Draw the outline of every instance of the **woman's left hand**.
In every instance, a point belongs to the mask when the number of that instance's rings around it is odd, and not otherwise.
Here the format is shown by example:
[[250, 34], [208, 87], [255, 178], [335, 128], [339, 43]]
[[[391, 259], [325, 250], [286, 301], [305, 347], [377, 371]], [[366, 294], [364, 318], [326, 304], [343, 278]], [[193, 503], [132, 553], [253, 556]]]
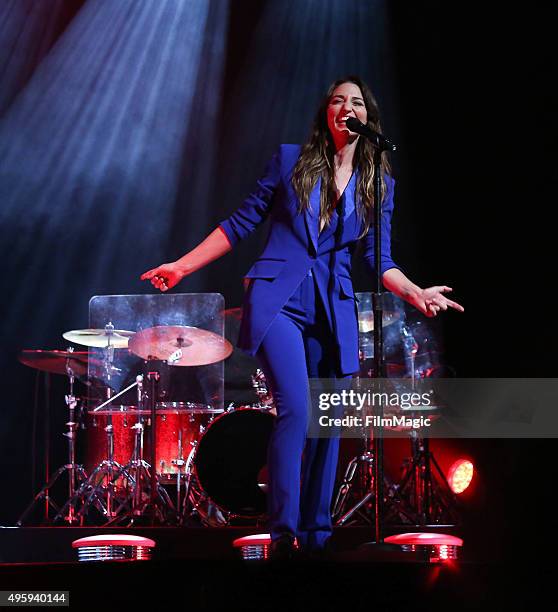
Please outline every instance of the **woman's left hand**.
[[448, 308], [452, 308], [460, 312], [464, 312], [464, 308], [458, 303], [449, 299], [443, 294], [447, 292], [451, 292], [452, 288], [445, 286], [434, 286], [422, 290], [416, 300], [415, 306], [428, 317], [433, 317], [437, 315], [440, 310], [447, 310]]

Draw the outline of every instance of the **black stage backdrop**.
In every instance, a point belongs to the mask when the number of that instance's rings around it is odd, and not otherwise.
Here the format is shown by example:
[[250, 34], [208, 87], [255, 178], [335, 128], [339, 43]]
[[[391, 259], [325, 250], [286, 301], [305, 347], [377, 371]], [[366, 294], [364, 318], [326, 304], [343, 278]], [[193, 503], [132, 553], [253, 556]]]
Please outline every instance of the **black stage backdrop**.
[[[47, 63], [52, 55], [73, 78], [81, 50], [70, 45], [73, 27], [98, 43], [99, 59], [82, 70], [96, 70], [105, 83], [101, 91], [118, 90], [111, 78], [126, 84], [126, 71], [113, 74], [104, 67], [134, 60], [116, 45], [138, 36], [141, 44], [150, 22], [154, 33], [149, 43], [168, 40], [174, 22], [182, 26], [181, 2], [159, 3], [171, 12], [151, 21], [134, 15], [134, 3], [119, 3], [124, 13], [104, 16], [100, 8], [114, 3], [56, 1], [7, 3], [2, 35], [1, 128], [2, 248], [3, 273], [0, 442], [1, 484], [0, 524], [11, 525], [43, 479], [43, 435], [46, 405], [50, 400], [51, 468], [65, 461], [63, 382], [53, 378], [49, 393], [33, 372], [16, 362], [20, 348], [64, 348], [61, 332], [87, 326], [87, 301], [94, 294], [151, 292], [136, 279], [149, 267], [178, 256], [196, 244], [242, 202], [278, 143], [305, 140], [319, 96], [330, 81], [345, 73], [359, 73], [374, 89], [382, 107], [384, 131], [400, 146], [393, 162], [397, 182], [393, 237], [393, 257], [419, 285], [450, 284], [466, 313], [447, 312], [432, 323], [444, 339], [445, 359], [461, 377], [552, 377], [556, 375], [553, 264], [555, 184], [551, 156], [556, 143], [550, 110], [557, 106], [552, 86], [550, 20], [539, 3], [512, 9], [509, 4], [422, 2], [329, 2], [265, 0], [194, 2], [200, 20], [196, 70], [189, 70], [189, 81], [175, 92], [160, 85], [184, 78], [178, 63], [169, 65], [163, 79], [142, 77], [145, 95], [156, 82], [167, 98], [153, 98], [164, 109], [181, 94], [189, 112], [173, 125], [173, 116], [145, 138], [149, 151], [161, 146], [157, 134], [178, 133], [166, 152], [178, 166], [176, 173], [152, 179], [165, 195], [132, 188], [120, 192], [120, 175], [105, 170], [134, 162], [97, 143], [89, 121], [74, 120], [56, 131], [49, 103], [58, 99], [62, 110], [72, 92], [55, 97], [57, 84], [40, 90], [57, 66]], [[478, 457], [483, 494], [471, 514], [477, 533], [492, 534], [507, 559], [526, 525], [536, 519], [540, 526], [552, 518], [549, 502], [554, 485], [552, 456], [555, 440], [470, 442]], [[241, 277], [263, 245], [266, 229], [262, 228], [232, 253], [182, 283], [177, 291], [222, 291], [229, 308], [241, 304]], [[45, 185], [32, 179], [52, 147], [80, 154], [80, 128], [84, 139], [93, 139], [91, 167], [106, 165], [67, 196], [63, 169], [69, 159], [46, 159], [51, 165]], [[142, 100], [134, 99], [129, 111], [117, 93], [107, 101], [95, 90], [106, 116], [131, 113]], [[50, 236], [43, 226], [46, 218], [57, 215], [57, 198], [76, 207], [60, 214]], [[102, 40], [103, 19], [121, 20], [114, 40]], [[356, 290], [369, 290], [369, 282], [357, 262]], [[75, 163], [67, 183], [85, 174]], [[49, 190], [49, 201], [36, 208], [44, 188]], [[79, 214], [84, 201], [91, 206], [88, 217]], [[15, 3], [26, 9], [15, 21]], [[157, 3], [135, 3], [145, 11]], [[86, 197], [96, 176], [93, 196]], [[49, 15], [39, 10], [49, 3]]]

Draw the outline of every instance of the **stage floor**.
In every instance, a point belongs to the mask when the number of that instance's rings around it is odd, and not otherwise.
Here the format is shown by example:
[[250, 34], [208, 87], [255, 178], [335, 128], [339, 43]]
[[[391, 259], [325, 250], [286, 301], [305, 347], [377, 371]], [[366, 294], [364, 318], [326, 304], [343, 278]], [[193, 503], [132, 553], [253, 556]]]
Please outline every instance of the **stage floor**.
[[[459, 561], [441, 565], [374, 558], [359, 550], [359, 545], [371, 539], [371, 527], [344, 527], [334, 529], [334, 542], [338, 551], [333, 558], [325, 561], [263, 562], [244, 562], [231, 545], [234, 539], [258, 531], [248, 527], [198, 528], [139, 527], [131, 528], [23, 527], [0, 527], [0, 590], [62, 590], [70, 592], [70, 607], [76, 609], [129, 610], [136, 606], [142, 610], [148, 602], [158, 610], [163, 606], [188, 610], [230, 609], [253, 610], [361, 610], [438, 609], [465, 610], [490, 608], [497, 609], [529, 609], [539, 599], [542, 587], [553, 584], [554, 565], [534, 563], [524, 557], [508, 562], [488, 562], [473, 559], [465, 544]], [[78, 563], [71, 542], [91, 534], [124, 532], [144, 535], [157, 541], [153, 561], [126, 562]], [[537, 588], [527, 588], [530, 578]]]
[[[77, 561], [76, 551], [70, 546], [74, 540], [96, 534], [123, 533], [141, 535], [153, 539], [156, 543], [153, 558], [157, 561], [183, 560], [188, 561], [234, 561], [239, 559], [238, 552], [232, 547], [232, 542], [237, 538], [265, 531], [254, 527], [223, 527], [219, 528], [203, 527], [119, 527], [0, 527], [0, 564], [19, 563], [60, 563]], [[333, 535], [333, 542], [337, 551], [336, 560], [359, 561], [358, 547], [362, 544], [373, 540], [373, 527], [360, 526], [358, 527], [335, 527]], [[461, 535], [454, 529], [425, 529], [409, 527], [403, 531], [440, 531], [457, 535]], [[464, 549], [463, 560], [469, 561], [474, 559]]]

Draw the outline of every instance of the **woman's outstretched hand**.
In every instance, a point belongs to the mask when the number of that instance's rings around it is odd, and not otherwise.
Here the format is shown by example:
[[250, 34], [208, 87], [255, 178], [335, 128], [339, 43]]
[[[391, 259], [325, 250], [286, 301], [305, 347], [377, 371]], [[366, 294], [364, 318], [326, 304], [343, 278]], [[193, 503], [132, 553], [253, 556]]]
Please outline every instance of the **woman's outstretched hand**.
[[387, 290], [390, 291], [416, 308], [428, 317], [433, 317], [437, 315], [440, 310], [445, 310], [452, 308], [460, 312], [464, 312], [464, 308], [458, 303], [447, 298], [444, 293], [452, 291], [452, 288], [447, 286], [435, 286], [424, 289], [422, 289], [407, 278], [400, 269], [394, 267], [387, 270], [382, 277], [382, 281]]
[[444, 293], [453, 291], [451, 287], [445, 286], [434, 286], [429, 288], [423, 289], [417, 297], [414, 305], [424, 314], [428, 317], [433, 317], [437, 315], [440, 310], [447, 310], [448, 308], [452, 308], [460, 312], [464, 312], [464, 308], [458, 303], [447, 298]]
[[147, 271], [141, 275], [140, 280], [149, 280], [153, 286], [163, 292], [176, 286], [184, 277], [186, 275], [180, 267], [175, 263], [171, 263], [163, 264], [157, 267]]

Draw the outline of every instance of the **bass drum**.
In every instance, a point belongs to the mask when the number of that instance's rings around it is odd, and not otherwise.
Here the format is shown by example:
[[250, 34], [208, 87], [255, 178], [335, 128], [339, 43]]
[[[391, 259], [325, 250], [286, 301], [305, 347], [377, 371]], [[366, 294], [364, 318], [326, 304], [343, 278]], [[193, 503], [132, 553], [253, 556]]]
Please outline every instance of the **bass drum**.
[[228, 525], [232, 522], [241, 523], [257, 523], [265, 518], [267, 510], [267, 450], [274, 423], [275, 417], [268, 408], [241, 406], [219, 416], [209, 425], [188, 459], [188, 466], [191, 476], [189, 498], [194, 510], [199, 514], [203, 522], [210, 526]]

